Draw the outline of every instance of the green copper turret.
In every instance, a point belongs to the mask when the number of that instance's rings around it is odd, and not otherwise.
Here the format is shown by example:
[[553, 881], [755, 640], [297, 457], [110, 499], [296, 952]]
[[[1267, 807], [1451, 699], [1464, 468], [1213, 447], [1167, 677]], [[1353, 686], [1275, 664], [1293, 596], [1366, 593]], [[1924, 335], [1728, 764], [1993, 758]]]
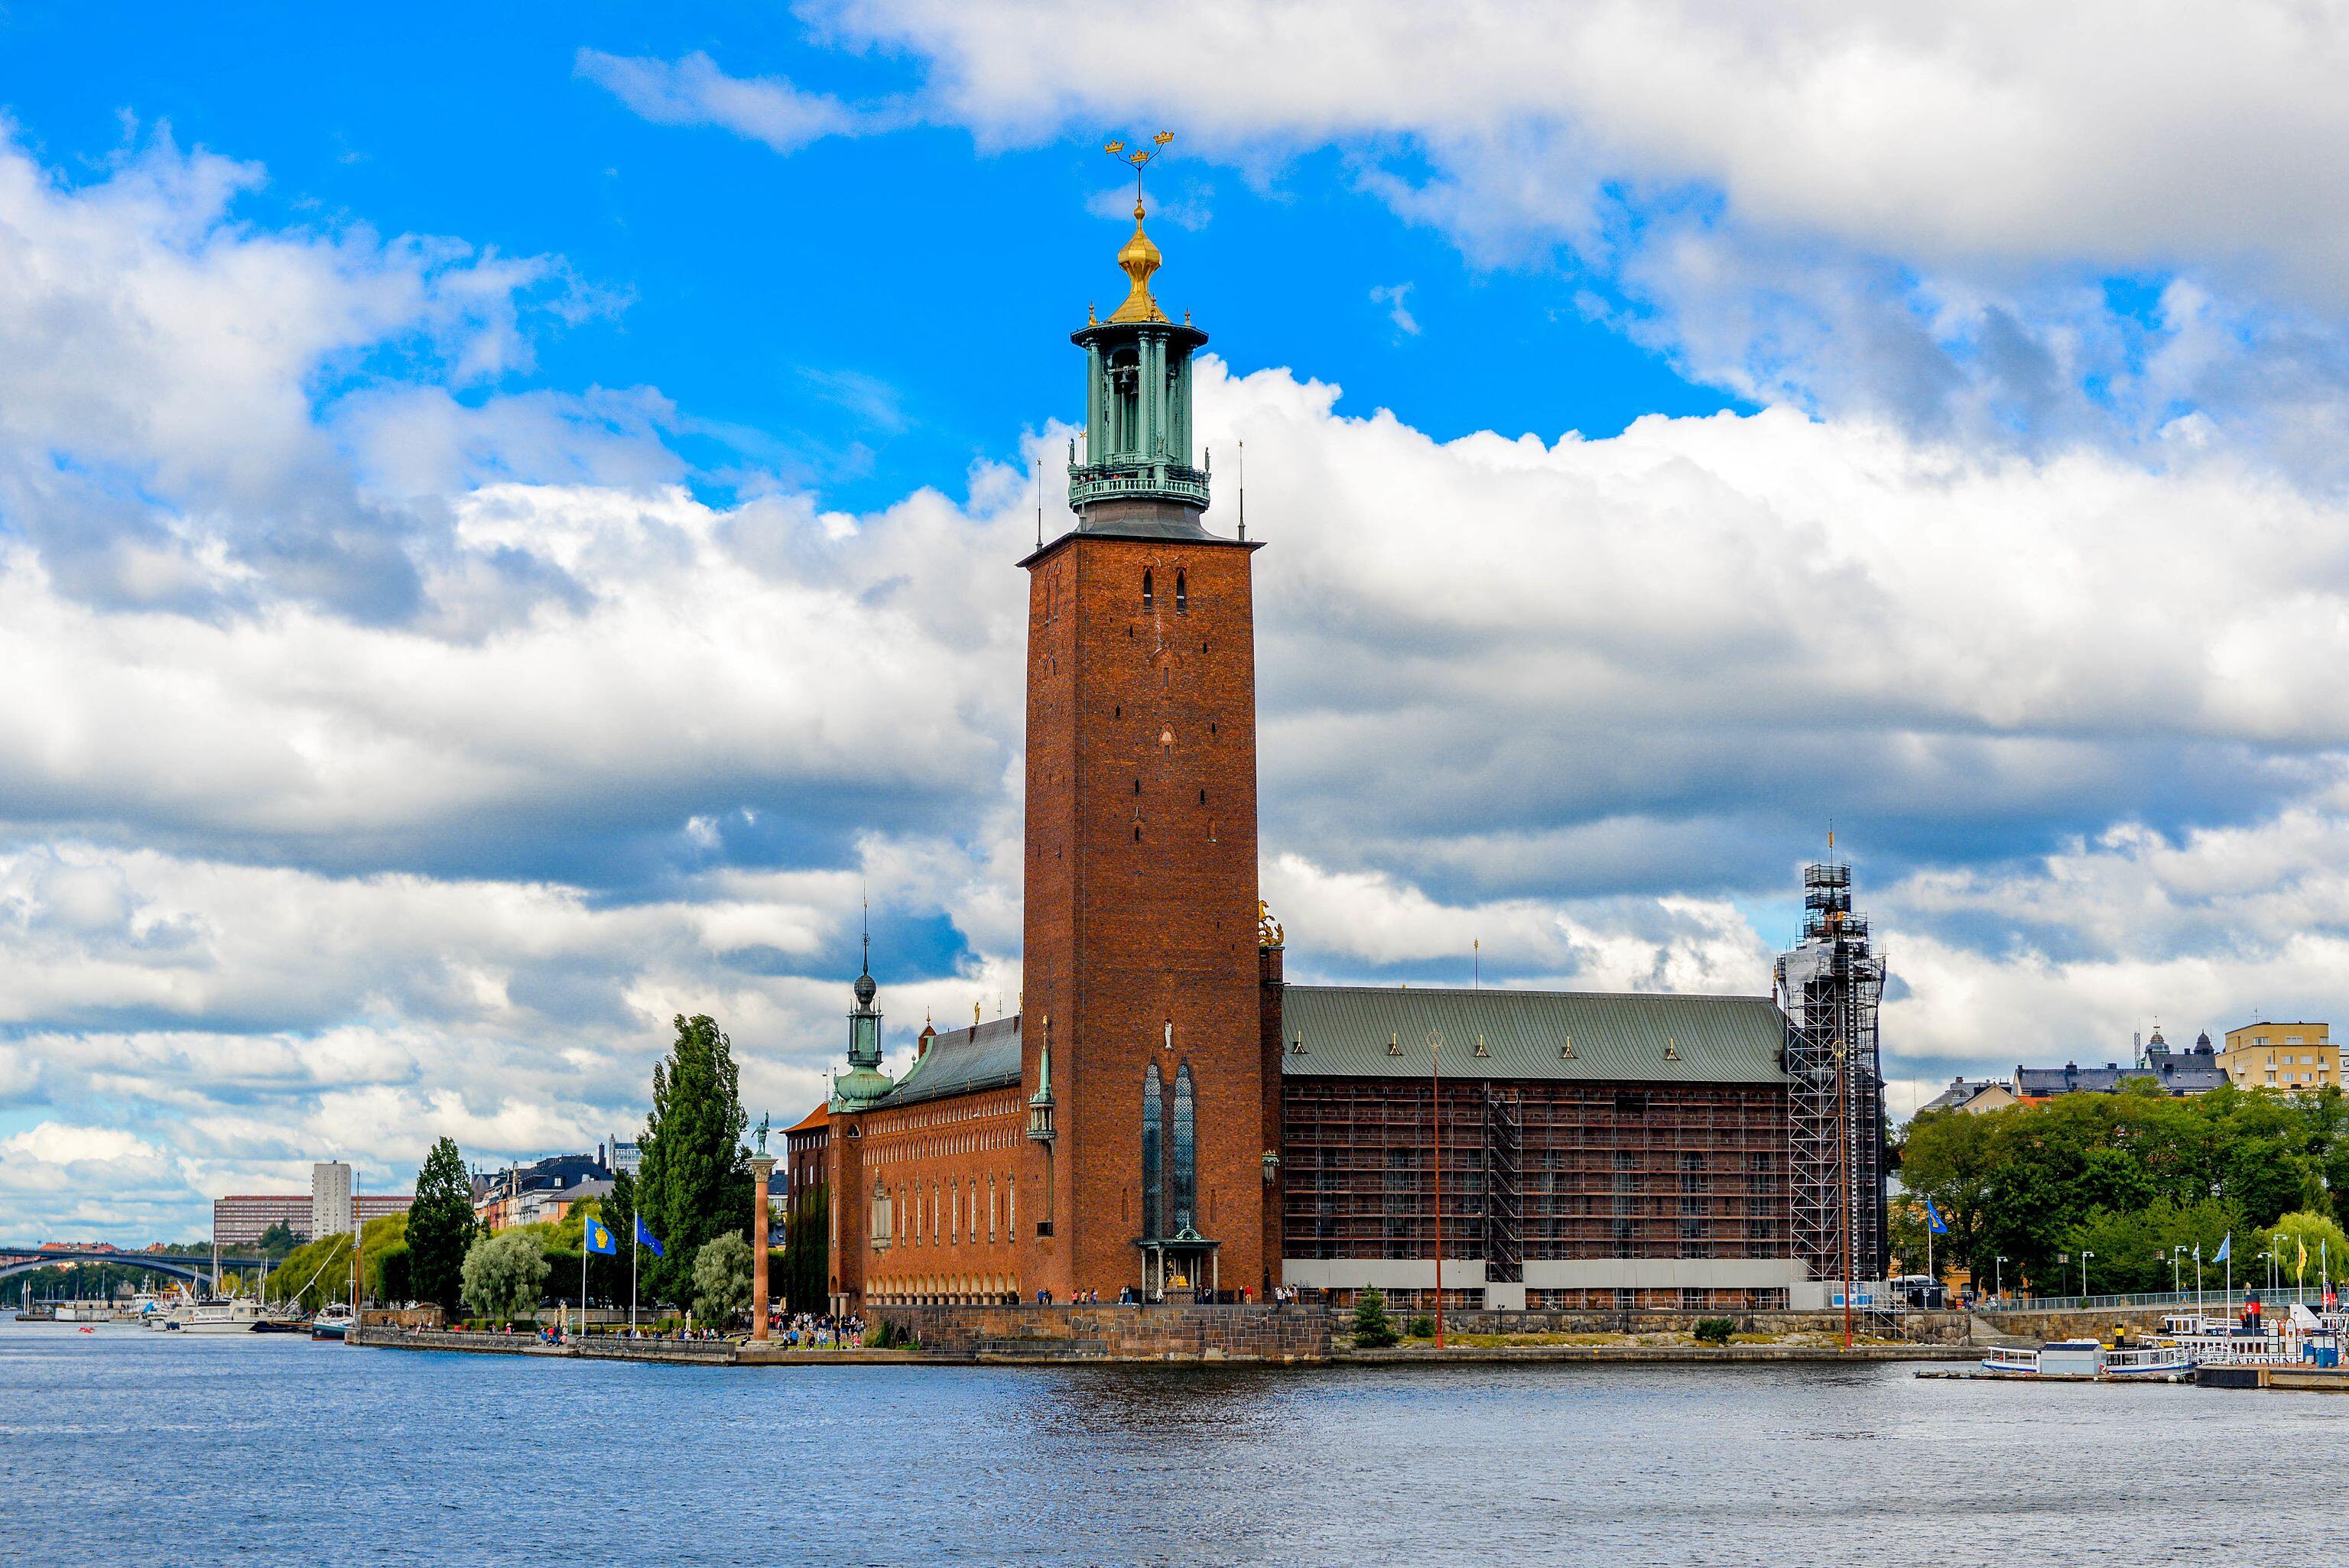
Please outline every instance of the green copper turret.
[[1199, 532], [1198, 515], [1209, 506], [1208, 474], [1193, 464], [1192, 366], [1194, 353], [1208, 340], [1206, 332], [1168, 319], [1150, 294], [1149, 282], [1162, 257], [1143, 229], [1143, 207], [1136, 201], [1136, 229], [1117, 258], [1132, 284], [1128, 297], [1106, 322], [1092, 320], [1071, 338], [1087, 355], [1087, 407], [1083, 458], [1070, 469], [1070, 501], [1081, 531], [1187, 534]]
[[878, 987], [869, 972], [869, 934], [865, 937], [864, 965], [854, 989], [857, 1006], [850, 1015], [849, 1073], [836, 1080], [832, 1109], [850, 1111], [864, 1109], [883, 1098], [895, 1087], [892, 1079], [879, 1070], [882, 1055], [880, 1026], [882, 1015], [874, 1005]]

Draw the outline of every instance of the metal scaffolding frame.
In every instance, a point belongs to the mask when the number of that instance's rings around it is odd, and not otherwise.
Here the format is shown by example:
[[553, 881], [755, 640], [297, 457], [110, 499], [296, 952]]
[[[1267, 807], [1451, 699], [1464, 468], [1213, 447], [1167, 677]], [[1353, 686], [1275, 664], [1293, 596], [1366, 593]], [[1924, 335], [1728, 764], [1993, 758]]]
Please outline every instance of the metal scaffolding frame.
[[1517, 1101], [1488, 1084], [1485, 1091], [1485, 1138], [1487, 1193], [1484, 1231], [1484, 1253], [1487, 1282], [1519, 1283], [1523, 1280], [1523, 1196], [1520, 1178], [1521, 1132]]
[[1776, 997], [1789, 1022], [1786, 1051], [1790, 1225], [1794, 1255], [1810, 1267], [1815, 1279], [1882, 1279], [1889, 1265], [1883, 1136], [1883, 1093], [1877, 1025], [1886, 966], [1871, 946], [1867, 920], [1852, 912], [1850, 865], [1836, 861], [1809, 864], [1803, 872], [1806, 915], [1802, 940], [1775, 964]]

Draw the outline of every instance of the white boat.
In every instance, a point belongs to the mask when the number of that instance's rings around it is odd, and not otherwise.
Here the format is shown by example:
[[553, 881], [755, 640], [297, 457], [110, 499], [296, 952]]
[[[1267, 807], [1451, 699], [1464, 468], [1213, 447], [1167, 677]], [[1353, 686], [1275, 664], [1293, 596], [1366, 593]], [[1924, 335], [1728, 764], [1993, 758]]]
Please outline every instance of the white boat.
[[2179, 1376], [2191, 1371], [2196, 1362], [2188, 1351], [2176, 1344], [2115, 1349], [2091, 1338], [2055, 1341], [2039, 1347], [1992, 1346], [1980, 1365], [1987, 1372], [2014, 1375], [2120, 1379]]
[[311, 1337], [315, 1340], [343, 1341], [355, 1319], [347, 1303], [331, 1303], [321, 1309], [311, 1321]]
[[188, 1309], [181, 1320], [167, 1326], [183, 1333], [202, 1335], [248, 1334], [254, 1333], [263, 1315], [260, 1305], [250, 1298], [239, 1297], [226, 1301], [205, 1303]]

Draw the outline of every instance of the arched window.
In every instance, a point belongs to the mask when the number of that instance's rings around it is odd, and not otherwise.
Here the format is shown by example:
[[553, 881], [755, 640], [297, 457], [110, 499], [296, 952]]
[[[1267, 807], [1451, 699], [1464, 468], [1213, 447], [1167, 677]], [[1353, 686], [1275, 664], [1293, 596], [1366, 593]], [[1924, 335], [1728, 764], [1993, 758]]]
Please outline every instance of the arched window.
[[941, 1233], [941, 1191], [938, 1183], [934, 1181], [930, 1203], [930, 1239], [934, 1244], [938, 1242]]
[[1170, 1205], [1175, 1231], [1193, 1224], [1195, 1212], [1195, 1126], [1193, 1078], [1186, 1061], [1178, 1068], [1174, 1086]]
[[1152, 607], [1154, 602], [1153, 573], [1146, 568], [1143, 579], [1143, 604], [1145, 609]]
[[1187, 593], [1186, 573], [1178, 569], [1175, 596], [1175, 607], [1178, 613], [1187, 612]]
[[1143, 1239], [1154, 1241], [1164, 1233], [1161, 1223], [1163, 1212], [1162, 1125], [1164, 1081], [1154, 1060], [1146, 1066], [1142, 1112]]

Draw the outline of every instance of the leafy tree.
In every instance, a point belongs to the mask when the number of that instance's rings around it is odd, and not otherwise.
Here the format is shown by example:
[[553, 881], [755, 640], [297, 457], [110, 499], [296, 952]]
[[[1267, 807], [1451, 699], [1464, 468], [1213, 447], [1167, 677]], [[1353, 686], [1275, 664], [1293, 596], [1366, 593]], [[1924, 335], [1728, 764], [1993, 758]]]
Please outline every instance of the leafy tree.
[[635, 1202], [665, 1248], [665, 1258], [644, 1257], [645, 1293], [649, 1298], [682, 1302], [694, 1295], [693, 1266], [701, 1248], [719, 1235], [740, 1231], [748, 1216], [754, 1189], [742, 1140], [747, 1120], [740, 1100], [739, 1076], [728, 1037], [706, 1016], [675, 1018], [677, 1038], [667, 1057], [655, 1068], [651, 1109], [644, 1136]]
[[291, 1230], [282, 1220], [272, 1223], [262, 1234], [257, 1243], [260, 1251], [265, 1255], [274, 1259], [282, 1258], [290, 1253], [301, 1243]]
[[784, 1263], [781, 1292], [788, 1311], [819, 1313], [829, 1311], [828, 1235], [828, 1184], [821, 1183], [793, 1197], [784, 1224]]
[[472, 1205], [471, 1182], [455, 1142], [445, 1136], [440, 1138], [420, 1169], [415, 1199], [409, 1212], [406, 1230], [411, 1286], [418, 1301], [440, 1305], [450, 1319], [459, 1315], [463, 1303], [463, 1269], [478, 1229]]
[[[2349, 1236], [2330, 1216], [2307, 1210], [2285, 1214], [2261, 1236], [2261, 1246], [2276, 1254], [2278, 1278], [2287, 1288], [2304, 1287], [2313, 1290], [2326, 1275], [2336, 1281], [2349, 1272]], [[2299, 1247], [2305, 1245], [2305, 1265], [2301, 1266]]]
[[741, 1235], [730, 1233], [712, 1239], [698, 1249], [693, 1263], [696, 1309], [700, 1316], [713, 1323], [724, 1323], [749, 1306], [751, 1297], [753, 1259], [750, 1244]]
[[474, 1315], [492, 1319], [513, 1319], [532, 1314], [541, 1300], [549, 1270], [539, 1238], [530, 1233], [530, 1227], [515, 1227], [475, 1240], [466, 1253], [460, 1268], [462, 1298]]
[[1352, 1319], [1352, 1337], [1357, 1347], [1374, 1348], [1392, 1346], [1397, 1343], [1399, 1336], [1387, 1310], [1384, 1295], [1374, 1287], [1364, 1290], [1358, 1299]]
[[378, 1284], [377, 1298], [388, 1304], [398, 1304], [415, 1299], [409, 1264], [409, 1252], [403, 1242], [388, 1249], [375, 1257], [367, 1265], [374, 1272]]

